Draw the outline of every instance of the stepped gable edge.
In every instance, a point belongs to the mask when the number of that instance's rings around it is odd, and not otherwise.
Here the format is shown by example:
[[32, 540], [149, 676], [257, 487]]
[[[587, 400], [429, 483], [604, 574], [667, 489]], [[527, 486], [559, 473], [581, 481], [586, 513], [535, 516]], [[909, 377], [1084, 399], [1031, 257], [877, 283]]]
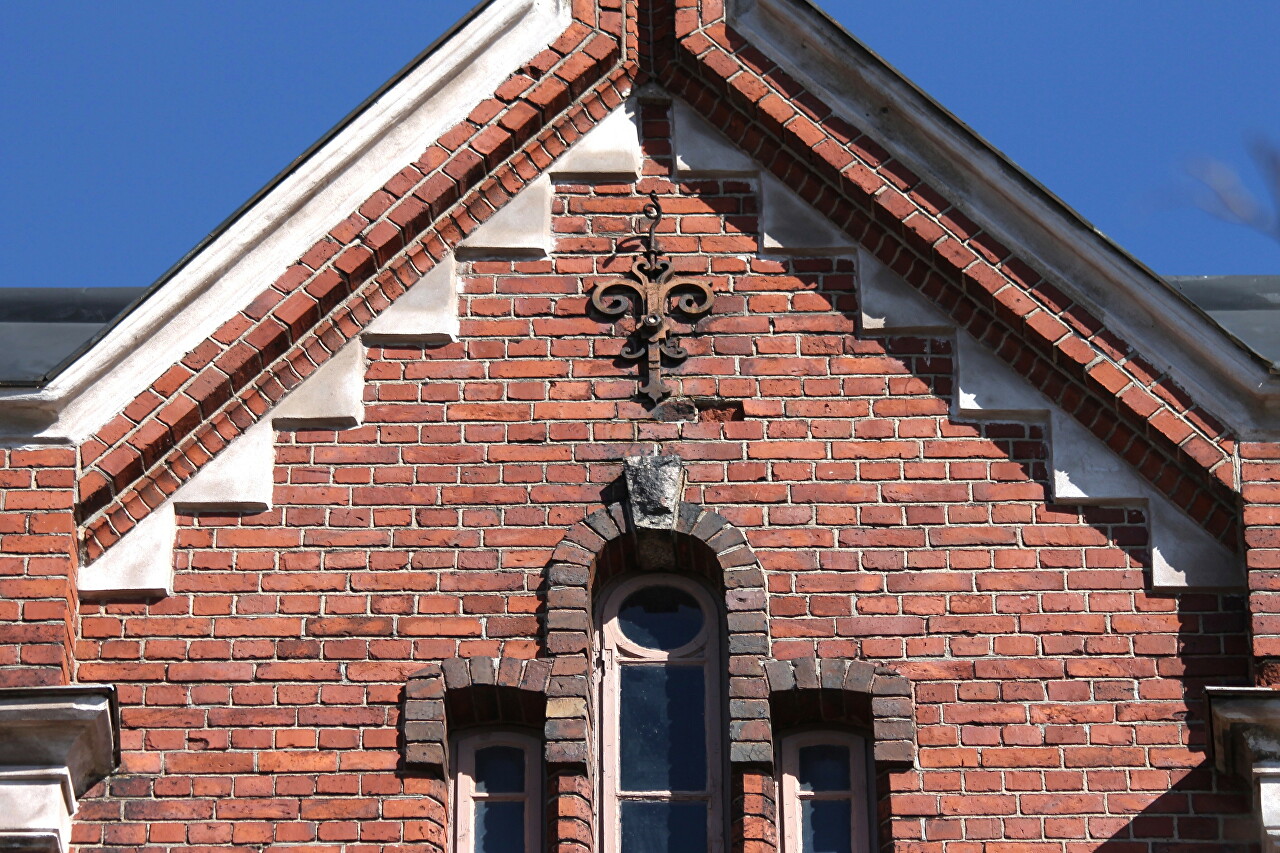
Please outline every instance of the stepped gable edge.
[[94, 560], [357, 333], [472, 231], [539, 175], [572, 143], [651, 77], [689, 103], [776, 175], [1026, 376], [1129, 462], [1141, 475], [1230, 547], [1239, 548], [1234, 435], [1164, 373], [965, 215], [867, 136], [852, 127], [729, 24], [723, 2], [577, 2], [570, 27], [383, 188], [337, 225], [235, 317], [191, 352], [82, 445], [78, 505], [86, 559]]

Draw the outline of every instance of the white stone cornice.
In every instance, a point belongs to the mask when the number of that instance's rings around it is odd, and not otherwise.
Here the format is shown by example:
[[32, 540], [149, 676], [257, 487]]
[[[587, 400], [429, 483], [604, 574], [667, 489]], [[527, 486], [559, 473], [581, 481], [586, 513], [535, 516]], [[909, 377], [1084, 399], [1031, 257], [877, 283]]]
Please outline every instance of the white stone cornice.
[[284, 174], [180, 264], [140, 306], [111, 327], [100, 341], [42, 389], [0, 389], [0, 443], [15, 446], [82, 441], [257, 295], [342, 218], [354, 210], [497, 87], [517, 68], [541, 51], [569, 25], [572, 13], [567, 0], [505, 0], [482, 7], [452, 36], [403, 72], [393, 83]]
[[119, 713], [114, 686], [106, 685], [70, 685], [64, 686], [0, 688], [0, 850], [67, 851], [70, 845], [71, 823], [80, 796], [115, 769], [119, 761]]
[[1207, 687], [1206, 692], [1209, 708], [1209, 733], [1215, 766], [1219, 771], [1235, 775], [1251, 785], [1254, 793], [1254, 809], [1260, 825], [1262, 850], [1266, 853], [1280, 853], [1280, 690], [1264, 687]]

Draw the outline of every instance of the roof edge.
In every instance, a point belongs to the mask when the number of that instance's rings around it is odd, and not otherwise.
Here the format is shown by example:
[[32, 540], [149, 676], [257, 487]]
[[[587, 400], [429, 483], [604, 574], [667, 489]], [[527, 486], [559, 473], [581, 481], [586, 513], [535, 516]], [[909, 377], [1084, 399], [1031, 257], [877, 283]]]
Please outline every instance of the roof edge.
[[405, 166], [417, 160], [429, 142], [462, 119], [515, 68], [544, 49], [570, 25], [570, 0], [486, 0], [423, 52], [233, 214], [166, 273], [116, 321], [73, 354], [41, 388], [0, 388], [0, 444], [77, 444], [114, 415], [121, 399], [132, 399], [167, 368], [185, 357], [190, 340], [203, 340], [333, 226], [333, 210], [355, 210]]
[[1085, 219], [808, 0], [729, 0], [730, 21], [755, 44], [766, 46], [789, 58], [788, 72], [856, 127], [871, 135], [939, 191], [952, 198], [965, 197], [971, 214], [996, 238], [1019, 249], [1019, 254], [1168, 373], [1203, 405], [1245, 438], [1280, 437], [1280, 380], [1269, 363], [1220, 327], [1211, 317]]

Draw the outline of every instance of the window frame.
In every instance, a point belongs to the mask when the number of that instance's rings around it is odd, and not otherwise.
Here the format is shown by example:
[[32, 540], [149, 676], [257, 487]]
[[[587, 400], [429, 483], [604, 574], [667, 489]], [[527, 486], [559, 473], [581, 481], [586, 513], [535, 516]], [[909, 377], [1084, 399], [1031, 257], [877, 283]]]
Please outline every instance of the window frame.
[[[870, 795], [872, 789], [869, 750], [870, 739], [854, 732], [836, 729], [815, 729], [787, 734], [781, 740], [781, 752], [778, 813], [780, 842], [783, 853], [805, 853], [803, 845], [802, 800], [848, 800], [850, 804], [850, 850], [854, 853], [870, 853], [874, 848], [874, 804]], [[802, 747], [823, 746], [845, 746], [849, 751], [850, 789], [846, 792], [802, 792], [799, 783], [799, 757]]]
[[[723, 853], [725, 846], [724, 788], [727, 772], [723, 742], [725, 733], [723, 644], [721, 618], [713, 596], [702, 584], [682, 575], [656, 572], [629, 577], [608, 589], [602, 597], [595, 672], [601, 717], [599, 729], [599, 784], [601, 824], [600, 839], [603, 853], [621, 852], [621, 803], [627, 799], [651, 801], [664, 794], [669, 802], [707, 801], [707, 853]], [[621, 672], [626, 665], [662, 663], [668, 661], [700, 661], [704, 675], [705, 723], [707, 773], [705, 793], [661, 791], [625, 792], [621, 789]], [[654, 586], [668, 586], [691, 594], [705, 616], [702, 631], [692, 640], [679, 648], [665, 651], [643, 647], [626, 637], [616, 621], [621, 606], [635, 591]]]
[[[477, 800], [503, 802], [523, 801], [525, 805], [524, 834], [526, 853], [537, 853], [544, 821], [543, 779], [541, 739], [523, 731], [487, 729], [467, 731], [456, 737], [453, 753], [453, 814], [454, 830], [451, 834], [454, 853], [475, 853], [475, 805]], [[479, 794], [475, 791], [475, 759], [478, 751], [495, 746], [506, 746], [520, 749], [525, 755], [525, 789], [520, 795], [506, 794], [497, 795]]]

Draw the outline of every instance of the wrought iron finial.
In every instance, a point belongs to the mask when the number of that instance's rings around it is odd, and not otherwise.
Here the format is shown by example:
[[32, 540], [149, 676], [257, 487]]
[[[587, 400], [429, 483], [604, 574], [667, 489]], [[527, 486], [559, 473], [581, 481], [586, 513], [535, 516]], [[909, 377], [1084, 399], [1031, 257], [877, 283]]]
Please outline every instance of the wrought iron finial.
[[649, 222], [648, 234], [640, 239], [644, 246], [643, 258], [633, 262], [631, 273], [633, 280], [619, 279], [598, 285], [592, 294], [591, 305], [606, 315], [617, 317], [635, 311], [639, 325], [622, 349], [621, 356], [629, 360], [645, 359], [647, 363], [647, 381], [639, 390], [656, 403], [673, 390], [662, 379], [662, 357], [676, 362], [687, 357], [689, 353], [668, 335], [671, 311], [694, 318], [709, 311], [715, 297], [709, 285], [697, 279], [672, 277], [672, 263], [658, 250], [656, 232], [664, 216], [661, 202], [656, 192], [652, 191], [641, 212]]

